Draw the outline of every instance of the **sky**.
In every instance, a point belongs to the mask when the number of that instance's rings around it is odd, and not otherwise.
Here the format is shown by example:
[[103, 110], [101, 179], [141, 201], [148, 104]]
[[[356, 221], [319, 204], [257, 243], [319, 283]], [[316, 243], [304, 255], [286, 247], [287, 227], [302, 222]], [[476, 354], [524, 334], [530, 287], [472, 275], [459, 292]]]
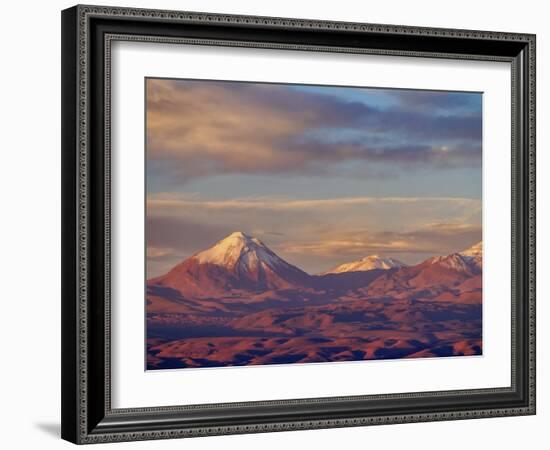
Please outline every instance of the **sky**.
[[312, 274], [373, 254], [396, 258], [412, 265], [434, 255], [443, 255], [465, 249], [481, 240], [482, 142], [482, 93], [280, 84], [224, 81], [156, 79], [148, 78], [146, 84], [147, 276], [152, 277], [163, 274], [180, 261], [211, 246], [234, 231], [241, 231], [258, 238], [285, 260]]

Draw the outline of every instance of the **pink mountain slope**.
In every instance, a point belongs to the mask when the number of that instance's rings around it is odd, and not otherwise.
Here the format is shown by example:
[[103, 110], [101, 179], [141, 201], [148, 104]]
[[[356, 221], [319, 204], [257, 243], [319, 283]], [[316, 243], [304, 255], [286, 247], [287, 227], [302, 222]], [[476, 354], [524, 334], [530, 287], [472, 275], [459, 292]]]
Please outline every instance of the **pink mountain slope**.
[[233, 290], [241, 290], [255, 292], [308, 286], [311, 276], [283, 260], [258, 239], [241, 232], [234, 232], [208, 249], [195, 254], [177, 265], [164, 276], [149, 280], [148, 284], [175, 289], [184, 295], [195, 296], [210, 296], [220, 292], [226, 294]]
[[444, 256], [438, 256], [430, 258], [418, 265], [402, 268], [396, 271], [378, 278], [369, 287], [370, 295], [385, 295], [399, 291], [410, 292], [423, 289], [458, 289], [463, 283], [465, 289], [477, 289], [481, 287], [482, 246], [481, 242], [464, 251]]

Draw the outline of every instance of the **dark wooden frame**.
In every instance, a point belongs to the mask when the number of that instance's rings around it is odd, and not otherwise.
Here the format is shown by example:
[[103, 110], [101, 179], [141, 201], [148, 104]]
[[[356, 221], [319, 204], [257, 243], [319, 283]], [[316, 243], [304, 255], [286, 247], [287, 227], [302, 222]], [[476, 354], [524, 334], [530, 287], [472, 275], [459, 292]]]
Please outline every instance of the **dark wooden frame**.
[[[77, 443], [87, 443], [380, 424], [535, 414], [535, 35], [523, 34], [243, 16], [89, 6], [75, 6], [62, 13], [62, 438]], [[112, 409], [110, 399], [110, 118], [110, 43], [114, 40], [128, 40], [234, 46], [337, 52], [501, 61], [508, 61], [512, 67], [512, 212], [512, 385], [503, 388], [307, 399], [226, 404], [122, 409]]]

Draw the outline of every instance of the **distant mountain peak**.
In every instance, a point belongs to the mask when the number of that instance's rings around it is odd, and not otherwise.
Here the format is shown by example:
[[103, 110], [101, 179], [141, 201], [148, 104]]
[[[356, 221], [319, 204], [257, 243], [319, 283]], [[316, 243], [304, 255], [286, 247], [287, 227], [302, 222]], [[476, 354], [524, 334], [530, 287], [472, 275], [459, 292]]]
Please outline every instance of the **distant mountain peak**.
[[458, 289], [461, 284], [469, 280], [468, 289], [480, 289], [481, 284], [482, 264], [482, 242], [480, 242], [463, 251], [440, 256], [434, 256], [416, 265], [403, 268], [396, 271], [389, 272], [376, 279], [369, 287], [369, 294], [377, 296], [384, 296], [391, 292], [421, 291], [423, 296], [429, 294], [430, 288], [437, 292], [449, 288]]
[[231, 269], [238, 264], [252, 265], [256, 266], [262, 261], [266, 263], [270, 266], [277, 266], [282, 260], [258, 239], [240, 231], [236, 231], [219, 241], [213, 246], [205, 250], [195, 254], [192, 258], [203, 264], [207, 263], [216, 265]]
[[250, 236], [245, 233], [241, 231], [236, 231], [231, 233], [219, 242], [226, 240], [240, 239], [244, 239], [246, 240], [251, 239], [251, 236]]
[[361, 259], [362, 261], [373, 260], [377, 260], [381, 259], [380, 255], [376, 254], [374, 254], [365, 257]]
[[460, 255], [475, 257], [482, 256], [483, 250], [482, 241], [480, 241], [467, 249], [459, 253], [462, 254]]
[[396, 259], [382, 257], [378, 254], [374, 254], [361, 258], [363, 259], [342, 264], [324, 273], [327, 274], [332, 273], [355, 272], [366, 271], [378, 269], [388, 270], [394, 268], [402, 268], [408, 265]]
[[258, 239], [247, 234], [241, 231], [235, 231], [230, 234], [220, 241], [217, 243], [220, 243], [226, 241], [240, 241], [261, 243], [262, 242]]
[[482, 240], [467, 249], [460, 252], [444, 256], [437, 256], [426, 260], [431, 264], [439, 264], [450, 269], [461, 271], [481, 270], [482, 258]]
[[199, 252], [175, 266], [170, 272], [163, 276], [150, 280], [152, 284], [174, 288], [187, 295], [200, 296], [207, 296], [213, 293], [229, 292], [233, 289], [255, 291], [273, 289], [284, 289], [308, 285], [312, 278], [306, 273], [282, 259], [271, 250], [260, 240], [241, 231], [235, 231], [209, 248]]
[[431, 258], [426, 261], [429, 264], [434, 265], [438, 265], [445, 268], [454, 270], [462, 272], [463, 271], [468, 271], [470, 267], [468, 259], [462, 255], [458, 253], [453, 253], [453, 254], [442, 256], [436, 256]]

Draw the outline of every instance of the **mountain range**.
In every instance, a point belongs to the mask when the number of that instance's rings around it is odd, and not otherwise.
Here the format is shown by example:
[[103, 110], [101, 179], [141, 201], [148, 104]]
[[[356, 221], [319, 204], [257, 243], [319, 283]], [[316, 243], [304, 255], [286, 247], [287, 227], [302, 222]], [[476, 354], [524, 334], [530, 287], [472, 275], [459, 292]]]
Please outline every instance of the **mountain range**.
[[[241, 232], [234, 232], [208, 249], [197, 253], [178, 264], [166, 274], [147, 281], [148, 369], [347, 360], [423, 356], [443, 356], [481, 353], [482, 242], [463, 251], [443, 256], [435, 256], [411, 267], [398, 260], [374, 255], [340, 265], [322, 274], [311, 275], [281, 258], [260, 240]], [[292, 346], [287, 345], [289, 338], [295, 340]]]
[[444, 256], [436, 256], [414, 266], [409, 266], [399, 260], [371, 255], [360, 260], [342, 264], [322, 274], [310, 275], [282, 259], [257, 238], [248, 235], [242, 232], [234, 232], [208, 249], [197, 253], [177, 265], [166, 274], [148, 281], [148, 286], [170, 288], [177, 291], [182, 295], [194, 298], [210, 298], [214, 295], [226, 296], [233, 292], [250, 292], [254, 293], [270, 291], [300, 289], [330, 288], [329, 280], [346, 279], [351, 280], [350, 274], [360, 282], [351, 283], [356, 287], [367, 287], [373, 280], [372, 275], [382, 278], [372, 288], [392, 285], [404, 287], [452, 286], [467, 279], [481, 274], [482, 244], [478, 243], [464, 251]]
[[386, 270], [388, 269], [406, 267], [406, 264], [396, 259], [380, 257], [378, 254], [367, 256], [359, 260], [346, 263], [339, 265], [328, 271], [324, 274], [333, 273], [353, 272], [362, 271], [367, 271], [377, 269], [382, 269]]

